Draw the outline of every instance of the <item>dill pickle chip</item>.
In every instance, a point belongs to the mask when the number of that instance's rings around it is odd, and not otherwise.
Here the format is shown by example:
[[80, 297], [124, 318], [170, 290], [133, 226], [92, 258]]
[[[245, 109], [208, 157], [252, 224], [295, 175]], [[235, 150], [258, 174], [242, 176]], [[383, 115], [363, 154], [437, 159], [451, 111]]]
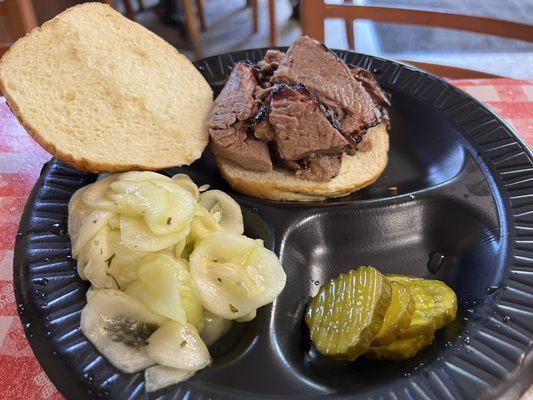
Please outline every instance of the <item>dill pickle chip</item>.
[[382, 360], [404, 360], [413, 357], [419, 351], [428, 345], [433, 341], [433, 335], [428, 336], [420, 335], [415, 337], [407, 339], [399, 339], [386, 346], [374, 347], [370, 347], [368, 351], [364, 355], [366, 358]]
[[410, 325], [406, 330], [398, 335], [396, 339], [405, 339], [414, 338], [418, 336], [424, 336], [429, 337], [433, 335], [434, 331], [441, 328], [455, 319], [457, 310], [457, 297], [453, 290], [444, 283], [436, 280], [428, 280], [409, 276], [391, 275], [386, 276], [390, 281], [399, 283], [410, 289], [415, 301], [415, 308]]
[[392, 297], [391, 303], [387, 311], [381, 328], [372, 345], [373, 346], [385, 346], [394, 342], [397, 336], [403, 332], [409, 327], [415, 308], [415, 301], [409, 289], [403, 285], [395, 281], [391, 281]]
[[321, 287], [318, 293], [311, 301], [307, 311], [305, 320], [310, 330], [311, 339], [318, 351], [325, 355], [353, 361], [360, 355], [366, 352], [380, 330], [386, 311], [390, 304], [392, 293], [390, 282], [379, 271], [371, 267], [361, 267], [340, 276]]

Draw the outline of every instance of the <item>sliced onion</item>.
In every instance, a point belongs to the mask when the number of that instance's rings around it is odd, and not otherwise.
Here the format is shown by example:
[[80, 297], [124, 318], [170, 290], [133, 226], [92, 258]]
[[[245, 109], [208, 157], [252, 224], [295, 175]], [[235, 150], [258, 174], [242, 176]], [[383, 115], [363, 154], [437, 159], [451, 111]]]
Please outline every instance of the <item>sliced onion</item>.
[[224, 234], [210, 236], [201, 241], [196, 247], [190, 257], [190, 268], [193, 280], [197, 288], [205, 308], [211, 312], [227, 319], [235, 319], [243, 317], [258, 308], [273, 301], [279, 294], [285, 285], [286, 276], [278, 259], [274, 253], [264, 248], [261, 241], [251, 239], [241, 235]]
[[164, 366], [192, 371], [196, 371], [205, 367], [212, 361], [208, 350], [193, 325], [174, 321], [167, 321], [148, 338], [149, 344], [146, 349], [150, 357], [159, 364]]
[[149, 335], [164, 323], [165, 319], [151, 312], [146, 306], [119, 290], [98, 290], [91, 293], [81, 315], [81, 328], [83, 333], [106, 359], [118, 369], [127, 373], [133, 373], [155, 364], [146, 351]]
[[200, 203], [213, 217], [220, 225], [225, 232], [236, 234], [243, 234], [244, 230], [243, 220], [241, 208], [235, 200], [225, 193], [219, 190], [209, 190], [200, 194]]

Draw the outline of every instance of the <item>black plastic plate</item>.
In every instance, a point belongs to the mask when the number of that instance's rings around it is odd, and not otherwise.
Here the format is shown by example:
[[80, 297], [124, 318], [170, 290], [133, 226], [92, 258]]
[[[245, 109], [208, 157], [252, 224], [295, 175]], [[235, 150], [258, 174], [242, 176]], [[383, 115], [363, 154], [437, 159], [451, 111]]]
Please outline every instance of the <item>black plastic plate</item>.
[[[459, 399], [518, 398], [533, 380], [533, 165], [531, 151], [501, 119], [469, 96], [443, 81], [399, 63], [350, 52], [338, 51], [339, 56], [351, 64], [371, 69], [385, 89], [391, 92], [393, 104], [390, 161], [382, 177], [373, 186], [347, 197], [317, 204], [293, 204], [258, 200], [234, 193], [222, 179], [208, 153], [190, 167], [180, 169], [197, 182], [227, 191], [242, 205], [247, 235], [263, 239], [280, 257], [288, 277], [286, 288], [272, 306], [262, 308], [253, 322], [238, 325], [210, 349], [215, 362], [185, 383], [146, 396], [142, 373], [127, 375], [115, 370], [80, 333], [79, 321], [88, 285], [77, 277], [66, 230], [67, 203], [74, 191], [97, 178], [53, 160], [47, 164], [26, 205], [16, 245], [14, 268], [16, 297], [28, 340], [45, 371], [63, 394], [70, 399], [107, 397], [115, 399], [247, 399], [290, 398]], [[433, 344], [407, 362], [378, 362], [361, 359], [351, 363], [325, 359], [312, 350], [302, 317], [307, 304], [322, 283], [344, 271], [360, 265], [373, 265], [383, 271], [443, 279], [458, 295], [460, 306], [458, 320], [439, 332]], [[218, 93], [235, 62], [243, 60], [259, 61], [265, 49], [237, 52], [196, 62], [197, 67]], [[399, 195], [389, 193], [389, 186], [397, 186]], [[429, 259], [434, 273], [428, 272]], [[163, 171], [171, 175], [179, 170]]]

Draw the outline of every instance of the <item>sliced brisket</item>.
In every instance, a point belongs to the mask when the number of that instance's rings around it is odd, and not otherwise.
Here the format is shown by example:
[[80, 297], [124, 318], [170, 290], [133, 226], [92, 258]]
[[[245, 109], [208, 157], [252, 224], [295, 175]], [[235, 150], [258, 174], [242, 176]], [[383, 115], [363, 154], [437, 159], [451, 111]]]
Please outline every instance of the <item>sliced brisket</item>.
[[254, 126], [254, 135], [256, 139], [263, 141], [268, 142], [273, 140], [275, 136], [273, 129], [270, 124], [267, 120], [266, 120]]
[[371, 140], [362, 140], [367, 129], [378, 124], [386, 118], [390, 100], [387, 94], [382, 91], [374, 77], [369, 71], [356, 67], [349, 69], [347, 65], [323, 45], [307, 37], [301, 37], [284, 53], [277, 50], [268, 50], [264, 58], [255, 65], [248, 63], [236, 63], [227, 83], [216, 100], [208, 120], [208, 127], [211, 138], [211, 149], [217, 157], [228, 159], [248, 170], [269, 171], [273, 169], [272, 156], [277, 165], [293, 171], [298, 178], [321, 182], [329, 181], [340, 173], [343, 152], [353, 155], [356, 150], [367, 151], [371, 148]]
[[318, 182], [325, 182], [329, 181], [335, 177], [340, 173], [342, 157], [341, 155], [322, 155], [313, 157], [298, 161], [294, 161], [282, 160], [283, 165], [287, 168], [294, 171], [297, 177]]
[[217, 156], [231, 160], [246, 169], [260, 171], [272, 171], [272, 164], [267, 143], [256, 139], [248, 132], [249, 126], [242, 122], [254, 117], [260, 109], [253, 95], [258, 82], [254, 67], [245, 63], [237, 63], [232, 71], [227, 83], [215, 101], [208, 120], [208, 127], [212, 143], [211, 148]]
[[240, 122], [228, 128], [224, 129], [219, 129], [211, 131], [211, 149], [217, 157], [228, 159], [236, 163], [245, 169], [265, 172], [273, 169], [268, 146], [266, 142], [255, 139], [249, 136], [246, 131], [249, 128], [243, 123]]
[[325, 109], [319, 104], [314, 96], [302, 85], [279, 85], [271, 94], [269, 121], [275, 133], [274, 140], [281, 159], [293, 161], [316, 155], [333, 154], [341, 153], [348, 143], [336, 128], [332, 126], [326, 115]]
[[354, 78], [362, 84], [364, 88], [371, 96], [375, 103], [382, 107], [389, 107], [391, 106], [389, 95], [384, 92], [379, 85], [374, 76], [369, 70], [359, 67], [352, 67], [351, 72]]
[[285, 54], [278, 50], [267, 50], [265, 56], [262, 60], [257, 63], [257, 67], [259, 68], [260, 73], [259, 80], [261, 81], [270, 79], [270, 78], [277, 69], [281, 61]]
[[307, 37], [300, 37], [289, 49], [272, 77], [272, 82], [297, 83], [302, 83], [315, 95], [321, 103], [333, 110], [346, 132], [352, 135], [357, 134], [379, 123], [381, 119], [381, 114], [362, 84], [355, 79], [345, 63], [323, 45]]

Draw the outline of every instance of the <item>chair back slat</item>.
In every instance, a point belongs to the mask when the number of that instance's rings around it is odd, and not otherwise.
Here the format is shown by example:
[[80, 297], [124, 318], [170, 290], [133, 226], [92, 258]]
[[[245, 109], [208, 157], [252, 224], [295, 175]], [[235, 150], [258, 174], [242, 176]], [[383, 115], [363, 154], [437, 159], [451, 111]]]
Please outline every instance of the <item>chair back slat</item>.
[[[376, 6], [368, 6], [349, 4], [345, 0], [344, 4], [325, 4], [324, 0], [302, 0], [300, 10], [303, 33], [324, 43], [324, 28], [326, 19], [343, 19], [351, 24], [354, 20], [363, 19], [379, 22], [429, 26], [494, 35], [496, 36], [533, 42], [533, 25], [511, 21], [485, 17], [436, 11]], [[423, 68], [425, 66], [428, 71], [447, 78], [476, 78], [499, 77], [496, 75], [460, 68], [435, 64], [406, 61]]]
[[373, 6], [367, 6], [344, 4], [337, 5], [325, 4], [324, 11], [325, 18], [338, 18], [351, 20], [360, 19], [367, 19], [380, 22], [419, 25], [439, 27], [492, 35], [533, 42], [533, 25], [505, 20], [485, 17], [427, 10]]

